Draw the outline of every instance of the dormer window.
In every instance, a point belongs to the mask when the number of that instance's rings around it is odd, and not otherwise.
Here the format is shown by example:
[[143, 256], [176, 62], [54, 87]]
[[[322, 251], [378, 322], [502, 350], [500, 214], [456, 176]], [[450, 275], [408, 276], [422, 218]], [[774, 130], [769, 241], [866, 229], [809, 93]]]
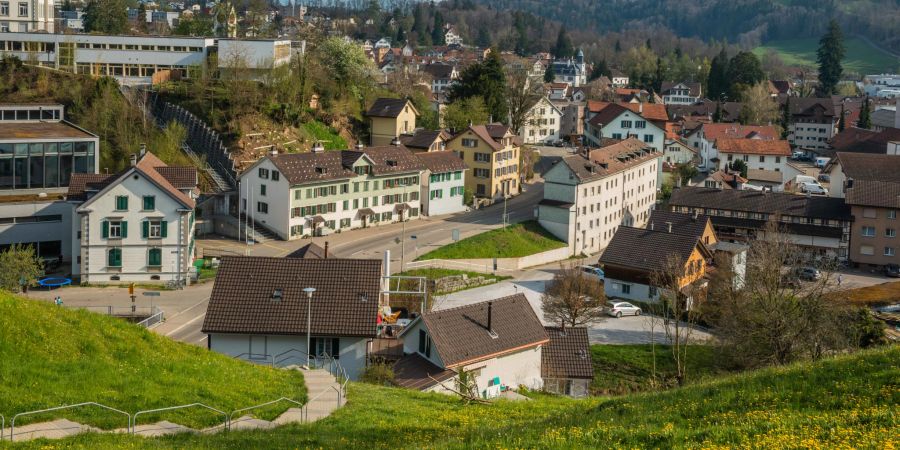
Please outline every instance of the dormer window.
[[273, 302], [280, 302], [283, 298], [283, 289], [281, 288], [275, 288], [273, 291], [272, 296], [271, 298]]
[[393, 167], [397, 166], [397, 161], [395, 160], [387, 160], [386, 163], [389, 167]]
[[327, 173], [327, 168], [323, 167], [315, 167], [315, 170], [317, 174], [322, 175]]

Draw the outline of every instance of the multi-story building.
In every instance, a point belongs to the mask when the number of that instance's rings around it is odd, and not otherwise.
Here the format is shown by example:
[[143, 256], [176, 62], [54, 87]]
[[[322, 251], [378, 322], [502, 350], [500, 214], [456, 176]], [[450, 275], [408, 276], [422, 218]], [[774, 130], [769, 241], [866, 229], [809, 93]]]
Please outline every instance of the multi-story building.
[[449, 132], [442, 130], [430, 130], [418, 129], [412, 134], [404, 134], [399, 137], [400, 142], [409, 149], [415, 152], [436, 152], [446, 150], [446, 142], [452, 137]]
[[572, 86], [577, 87], [586, 83], [589, 73], [588, 67], [584, 61], [584, 52], [579, 48], [575, 58], [561, 59], [554, 60], [551, 64], [551, 69], [554, 75], [554, 82], [559, 83], [566, 83]]
[[658, 172], [662, 153], [647, 144], [633, 138], [603, 148], [591, 151], [586, 155], [573, 155], [565, 156], [544, 174], [544, 197], [538, 206], [538, 222], [548, 231], [568, 243], [573, 255], [597, 253], [606, 247], [619, 225], [639, 227], [644, 225], [655, 205], [658, 186]]
[[675, 212], [704, 214], [709, 216], [720, 241], [746, 243], [756, 239], [766, 239], [770, 221], [793, 242], [811, 255], [847, 259], [852, 217], [849, 209], [842, 199], [816, 196], [806, 196], [766, 191], [721, 189], [700, 187], [684, 187], [673, 190], [668, 207]]
[[661, 86], [661, 93], [664, 105], [691, 105], [699, 102], [702, 98], [702, 87], [700, 82], [663, 82]]
[[791, 119], [788, 128], [787, 138], [791, 145], [799, 149], [819, 152], [829, 149], [829, 140], [835, 135], [839, 119], [839, 114], [835, 114], [834, 105], [830, 98], [823, 99], [800, 97], [791, 97], [786, 101], [789, 101]]
[[548, 144], [556, 142], [560, 139], [560, 127], [562, 119], [562, 112], [551, 102], [545, 97], [541, 97], [535, 103], [527, 112], [525, 118], [520, 134], [525, 144]]
[[466, 189], [476, 197], [493, 201], [518, 194], [521, 188], [519, 160], [520, 160], [519, 148], [515, 141], [516, 137], [507, 126], [496, 124], [472, 125], [449, 140], [446, 145], [447, 149], [454, 152], [466, 165], [471, 171], [466, 178]]
[[20, 32], [24, 33], [33, 32], [39, 32], [54, 33], [55, 29], [54, 14], [55, 3], [50, 0], [0, 0], [0, 32]]
[[378, 98], [373, 104], [366, 114], [370, 121], [370, 140], [372, 146], [381, 146], [392, 145], [401, 135], [411, 133], [416, 129], [416, 117], [420, 114], [409, 99]]
[[719, 160], [714, 168], [723, 169], [736, 160], [742, 160], [749, 169], [779, 172], [784, 172], [788, 160], [791, 155], [791, 146], [786, 140], [767, 140], [759, 138], [746, 139], [742, 138], [718, 138], [713, 145], [719, 154]]
[[65, 201], [65, 194], [73, 174], [95, 174], [99, 163], [99, 140], [97, 136], [64, 120], [64, 109], [62, 105], [48, 104], [6, 105], [0, 104], [0, 249], [16, 244], [32, 245], [38, 255], [49, 261], [72, 260], [73, 218], [73, 205]]
[[77, 215], [73, 248], [78, 255], [72, 266], [72, 272], [82, 283], [99, 284], [122, 282], [165, 282], [190, 283], [194, 250], [194, 210], [199, 193], [196, 168], [168, 166], [151, 153], [142, 151], [141, 155], [132, 155], [132, 166], [116, 174], [73, 174], [66, 199], [74, 204]]
[[113, 77], [125, 84], [150, 84], [156, 74], [167, 70], [173, 76], [190, 77], [190, 67], [204, 67], [210, 62], [216, 62], [219, 69], [227, 70], [236, 65], [253, 72], [283, 65], [289, 62], [293, 51], [291, 40], [257, 40], [253, 41], [196, 37], [178, 37], [66, 34], [0, 32], [0, 54], [10, 54], [24, 61], [33, 61], [42, 66], [74, 73]]
[[436, 96], [442, 95], [459, 79], [459, 70], [453, 65], [442, 63], [434, 63], [420, 66], [420, 70], [431, 76], [431, 92]]
[[780, 133], [772, 126], [756, 126], [727, 123], [705, 123], [690, 132], [686, 137], [690, 146], [698, 150], [700, 159], [698, 166], [703, 170], [714, 170], [719, 166], [720, 156], [715, 145], [716, 141], [723, 138], [776, 140], [780, 138]]
[[428, 216], [432, 216], [462, 212], [466, 210], [464, 200], [466, 171], [467, 167], [463, 161], [452, 152], [444, 151], [415, 153], [416, 158], [421, 162], [425, 169], [421, 177], [422, 190], [420, 195], [422, 207], [422, 213]]
[[896, 255], [900, 247], [897, 232], [900, 227], [897, 216], [900, 209], [900, 156], [884, 154], [848, 153], [839, 152], [827, 168], [831, 175], [830, 196], [844, 198], [854, 220], [850, 235], [850, 245], [849, 258], [852, 263], [867, 266], [882, 266], [888, 264], [900, 264], [900, 258]]
[[638, 102], [636, 103], [612, 103], [600, 104], [596, 112], [588, 118], [585, 128], [585, 136], [588, 142], [595, 146], [600, 146], [604, 138], [621, 139], [636, 138], [653, 147], [659, 152], [663, 152], [665, 148], [667, 113], [664, 105]]
[[258, 224], [267, 228], [283, 240], [298, 239], [305, 236], [320, 236], [339, 231], [367, 227], [419, 218], [421, 209], [420, 201], [422, 164], [411, 151], [401, 146], [366, 147], [350, 150], [325, 152], [318, 146], [312, 153], [272, 154], [258, 160], [239, 176], [241, 205], [240, 210]]

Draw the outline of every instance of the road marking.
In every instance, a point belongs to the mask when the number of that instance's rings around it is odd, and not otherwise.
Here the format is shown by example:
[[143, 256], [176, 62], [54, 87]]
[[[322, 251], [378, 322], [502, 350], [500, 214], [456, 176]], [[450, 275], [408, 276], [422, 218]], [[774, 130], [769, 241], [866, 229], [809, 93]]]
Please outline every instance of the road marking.
[[169, 320], [182, 314], [209, 300], [209, 298], [207, 298], [181, 311], [170, 316], [166, 316], [166, 320]]
[[178, 327], [170, 332], [169, 332], [164, 335], [168, 336], [171, 336], [183, 329], [192, 324], [198, 320], [204, 318], [206, 314], [205, 311], [204, 313], [194, 318]]
[[208, 338], [208, 336], [205, 336], [194, 343], [199, 344], [200, 344], [207, 340]]

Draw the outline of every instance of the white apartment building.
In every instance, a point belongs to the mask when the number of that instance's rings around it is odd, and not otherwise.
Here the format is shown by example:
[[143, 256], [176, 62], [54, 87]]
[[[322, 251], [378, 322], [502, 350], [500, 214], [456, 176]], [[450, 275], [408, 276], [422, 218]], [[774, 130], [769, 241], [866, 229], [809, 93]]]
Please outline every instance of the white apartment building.
[[702, 99], [702, 87], [700, 82], [680, 82], [676, 83], [670, 82], [663, 82], [661, 86], [661, 92], [664, 105], [692, 105], [698, 102]]
[[743, 160], [748, 169], [779, 172], [784, 172], [788, 161], [791, 155], [791, 146], [786, 140], [767, 140], [758, 138], [752, 139], [726, 138], [716, 139], [715, 146], [718, 152], [720, 160], [715, 168], [722, 170], [734, 160]]
[[555, 236], [567, 242], [573, 255], [594, 254], [603, 250], [612, 238], [619, 225], [643, 227], [655, 205], [662, 153], [651, 146], [632, 138], [591, 152], [587, 155], [570, 155], [564, 157], [545, 173], [544, 197], [538, 205], [538, 222]]
[[586, 121], [585, 136], [590, 145], [600, 146], [603, 138], [622, 139], [635, 138], [653, 147], [659, 152], [663, 152], [665, 148], [665, 123], [668, 117], [664, 105], [660, 104], [628, 103], [605, 104], [602, 109]]
[[523, 142], [527, 144], [548, 144], [556, 142], [560, 139], [560, 128], [563, 114], [556, 106], [545, 97], [541, 97], [529, 110], [526, 114], [524, 123], [520, 132]]
[[70, 34], [0, 32], [0, 54], [10, 54], [24, 61], [34, 61], [43, 66], [74, 73], [113, 77], [125, 84], [148, 84], [152, 82], [155, 74], [170, 70], [173, 76], [189, 77], [191, 67], [202, 68], [210, 59], [210, 55], [217, 55], [218, 68], [225, 70], [238, 66], [255, 72], [286, 64], [290, 61], [292, 46], [291, 40], [239, 40], [196, 37], [176, 37]]
[[721, 138], [754, 139], [775, 140], [780, 139], [780, 133], [772, 126], [765, 126], [743, 125], [731, 123], [705, 123], [691, 132], [686, 138], [689, 145], [698, 151], [700, 160], [698, 166], [702, 171], [715, 171], [719, 166], [720, 158], [719, 153], [715, 146], [716, 141]]
[[467, 209], [464, 200], [466, 171], [467, 167], [463, 161], [452, 152], [448, 151], [433, 151], [414, 154], [426, 169], [421, 176], [422, 187], [420, 196], [422, 207], [422, 213], [428, 216], [433, 216], [463, 212]]
[[75, 204], [76, 221], [73, 251], [79, 255], [72, 265], [72, 274], [84, 284], [103, 284], [123, 282], [178, 282], [190, 284], [194, 251], [194, 207], [198, 195], [196, 170], [192, 167], [168, 167], [150, 152], [132, 156], [132, 166], [117, 174], [75, 174], [69, 187], [67, 200]]
[[20, 32], [24, 33], [33, 32], [39, 32], [54, 33], [54, 9], [55, 3], [50, 0], [0, 0], [0, 32], [4, 33], [9, 32]]
[[320, 147], [311, 153], [273, 154], [260, 159], [239, 176], [240, 210], [258, 224], [273, 232], [281, 239], [290, 240], [308, 236], [320, 236], [340, 231], [420, 218], [420, 201], [422, 164], [411, 151], [401, 146], [364, 147], [351, 150], [325, 152]]
[[99, 163], [99, 140], [97, 136], [65, 121], [63, 105], [51, 104], [0, 104], [0, 251], [14, 244], [32, 245], [39, 256], [50, 262], [75, 260], [72, 253], [73, 205], [65, 201], [65, 194], [73, 174], [95, 174]]
[[830, 148], [829, 142], [836, 132], [840, 114], [835, 114], [834, 106], [831, 99], [803, 98], [790, 98], [791, 122], [788, 127], [787, 139], [793, 147], [804, 150], [821, 151]]

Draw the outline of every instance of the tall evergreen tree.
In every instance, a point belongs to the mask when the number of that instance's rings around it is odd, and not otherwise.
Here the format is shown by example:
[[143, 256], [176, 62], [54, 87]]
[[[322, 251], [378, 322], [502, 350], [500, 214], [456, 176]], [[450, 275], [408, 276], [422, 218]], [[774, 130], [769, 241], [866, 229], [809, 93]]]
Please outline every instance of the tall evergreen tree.
[[714, 57], [711, 63], [707, 81], [707, 91], [711, 99], [722, 100], [724, 95], [726, 95], [730, 87], [727, 76], [729, 60], [724, 47], [718, 55]]
[[659, 93], [661, 90], [661, 86], [665, 78], [665, 69], [661, 57], [657, 57], [656, 68], [652, 88], [655, 93]]
[[781, 123], [782, 138], [786, 139], [788, 135], [789, 131], [789, 127], [791, 123], [791, 98], [792, 97], [788, 96], [783, 106], [782, 112]]
[[870, 106], [868, 96], [866, 96], [863, 101], [857, 125], [858, 128], [866, 129], [870, 129], [872, 127]]
[[406, 33], [404, 28], [403, 25], [398, 23], [397, 33], [395, 38], [395, 42], [399, 45], [399, 44], [403, 44], [406, 40]]
[[549, 83], [553, 82], [555, 75], [552, 66], [552, 64], [548, 64], [544, 74], [543, 79], [545, 83]]
[[832, 19], [826, 32], [819, 41], [819, 46], [817, 50], [817, 61], [819, 65], [818, 77], [819, 81], [819, 85], [818, 90], [820, 95], [826, 96], [836, 93], [838, 83], [839, 83], [843, 73], [843, 68], [841, 62], [845, 55], [845, 49], [843, 41], [843, 34], [836, 20]]
[[736, 100], [740, 99], [744, 91], [757, 84], [763, 82], [766, 78], [765, 73], [762, 69], [760, 60], [752, 53], [748, 51], [742, 51], [737, 54], [729, 61], [726, 80], [729, 82], [729, 97]]
[[839, 121], [838, 126], [838, 131], [844, 131], [846, 127], [846, 124], [845, 107], [843, 103], [841, 105], [841, 109]]
[[722, 105], [720, 101], [716, 103], [716, 108], [713, 114], [712, 119], [713, 123], [721, 123], [723, 114], [722, 109]]
[[448, 96], [451, 103], [464, 99], [477, 96], [482, 98], [487, 109], [494, 121], [507, 121], [506, 81], [503, 65], [498, 49], [492, 48], [491, 52], [483, 62], [471, 65], [462, 72], [458, 83], [454, 84], [451, 88]]
[[572, 42], [564, 26], [561, 26], [557, 37], [556, 44], [554, 48], [554, 56], [558, 59], [569, 58], [575, 55], [575, 51]]
[[444, 20], [440, 11], [436, 11], [434, 15], [434, 23], [431, 35], [431, 38], [433, 45], [444, 45], [445, 41], [444, 28], [445, 24]]
[[620, 53], [622, 50], [622, 48], [620, 40], [617, 39], [615, 43], [614, 50], [616, 53]]
[[84, 27], [86, 32], [95, 32], [105, 34], [124, 34], [127, 30], [127, 8], [125, 0], [89, 0], [84, 9]]
[[489, 48], [492, 46], [492, 42], [490, 34], [486, 27], [478, 27], [478, 32], [476, 38], [476, 45], [481, 48]]
[[611, 77], [611, 72], [607, 63], [605, 59], [601, 59], [601, 60], [593, 65], [593, 68], [588, 81], [592, 81], [604, 76]]

